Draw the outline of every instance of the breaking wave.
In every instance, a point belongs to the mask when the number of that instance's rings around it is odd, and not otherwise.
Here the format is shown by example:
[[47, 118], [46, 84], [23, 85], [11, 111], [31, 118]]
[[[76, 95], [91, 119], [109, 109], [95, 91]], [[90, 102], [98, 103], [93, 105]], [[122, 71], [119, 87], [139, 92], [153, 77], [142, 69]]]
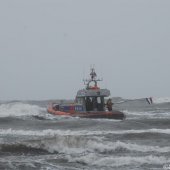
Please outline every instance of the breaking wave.
[[[102, 167], [113, 167], [139, 165], [148, 164], [157, 165], [161, 165], [170, 162], [170, 158], [166, 155], [170, 153], [170, 146], [153, 146], [138, 144], [134, 142], [126, 141], [108, 141], [103, 135], [110, 134], [118, 134], [153, 133], [161, 133], [170, 134], [170, 129], [162, 129], [130, 130], [108, 131], [88, 131], [84, 130], [80, 131], [60, 130], [53, 130], [51, 129], [39, 131], [23, 130], [18, 130], [6, 129], [8, 130], [0, 129], [0, 135], [21, 136], [17, 141], [9, 143], [3, 142], [5, 141], [0, 141], [0, 154], [9, 153], [9, 152], [15, 155], [20, 155], [21, 153], [24, 155], [37, 155], [56, 154], [63, 155], [68, 162], [72, 163], [79, 163], [85, 165], [95, 166]], [[130, 153], [138, 154], [138, 156], [133, 155], [129, 156]], [[22, 136], [28, 136], [28, 138], [22, 138]], [[119, 153], [123, 153], [123, 156], [119, 156]], [[164, 154], [161, 157], [160, 154]]]
[[114, 135], [132, 134], [150, 133], [163, 134], [170, 134], [170, 129], [154, 129], [156, 128], [149, 129], [129, 130], [117, 130], [113, 131], [109, 130], [103, 131], [94, 131], [82, 130], [78, 131], [68, 130], [54, 130], [50, 129], [38, 131], [26, 130], [14, 130], [10, 128], [11, 129], [4, 130], [6, 129], [0, 129], [0, 135], [10, 135], [33, 136], [53, 136], [57, 135], [66, 136], [70, 135], [79, 136], [89, 136], [94, 135], [96, 136], [101, 135], [116, 134]]
[[108, 167], [115, 167], [131, 165], [136, 165], [140, 166], [144, 164], [161, 165], [165, 164], [166, 163], [170, 162], [170, 159], [165, 157], [166, 156], [156, 156], [150, 155], [146, 156], [132, 157], [127, 156], [115, 157], [117, 156], [111, 157], [99, 157], [98, 155], [94, 154], [90, 154], [78, 158], [74, 158], [70, 157], [70, 161], [76, 162], [80, 162], [85, 164], [92, 165]]
[[153, 103], [157, 104], [166, 103], [170, 103], [170, 97], [152, 97]]
[[129, 119], [154, 119], [152, 118], [156, 119], [155, 118], [157, 119], [170, 118], [170, 113], [169, 108], [165, 111], [167, 112], [163, 111], [159, 111], [162, 109], [157, 108], [157, 111], [155, 108], [155, 111], [140, 112], [136, 112], [132, 111], [124, 110], [125, 115], [126, 113], [126, 118]]
[[26, 116], [31, 116], [38, 115], [42, 112], [46, 110], [45, 108], [40, 107], [36, 105], [32, 105], [24, 103], [18, 102], [13, 102], [15, 103], [1, 104], [0, 107], [0, 117], [9, 117]]
[[92, 137], [76, 136], [58, 136], [60, 135], [50, 138], [41, 138], [24, 141], [19, 141], [11, 143], [4, 143], [3, 140], [0, 144], [0, 152], [5, 152], [26, 153], [24, 154], [31, 153], [37, 154], [40, 153], [56, 153], [75, 154], [88, 153], [103, 154], [107, 155], [109, 154], [123, 152], [125, 153], [132, 152], [150, 153], [150, 154], [154, 152], [159, 153], [168, 153], [170, 152], [170, 148], [169, 146], [165, 147], [155, 146], [144, 145], [140, 145], [135, 143], [131, 143], [118, 141], [113, 142], [109, 141], [102, 141], [101, 138]]

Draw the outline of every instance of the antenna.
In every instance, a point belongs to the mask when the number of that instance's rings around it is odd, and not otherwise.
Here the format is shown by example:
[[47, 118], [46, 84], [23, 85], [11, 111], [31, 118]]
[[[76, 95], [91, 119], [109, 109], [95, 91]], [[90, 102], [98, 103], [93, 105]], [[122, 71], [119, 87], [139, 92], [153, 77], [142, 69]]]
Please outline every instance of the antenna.
[[[85, 85], [86, 85], [86, 89], [92, 89], [90, 88], [95, 89], [99, 89], [98, 85], [97, 87], [97, 82], [100, 81], [104, 80], [102, 79], [97, 79], [97, 75], [95, 71], [94, 67], [91, 67], [90, 79], [85, 79], [83, 80]], [[93, 82], [95, 83], [93, 87], [90, 86], [90, 83]]]

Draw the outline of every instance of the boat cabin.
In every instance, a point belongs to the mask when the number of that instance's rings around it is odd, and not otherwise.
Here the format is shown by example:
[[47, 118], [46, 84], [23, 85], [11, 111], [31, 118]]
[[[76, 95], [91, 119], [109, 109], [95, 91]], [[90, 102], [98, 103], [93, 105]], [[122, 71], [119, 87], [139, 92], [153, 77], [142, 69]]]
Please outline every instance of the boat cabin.
[[[86, 111], [105, 111], [105, 97], [111, 96], [110, 95], [110, 91], [107, 89], [100, 89], [97, 84], [98, 81], [102, 81], [98, 79], [96, 79], [97, 76], [93, 67], [91, 70], [90, 76], [92, 77], [88, 80], [84, 80], [84, 82], [88, 82], [86, 84], [86, 88], [78, 91], [76, 97], [76, 103], [77, 103], [83, 106], [83, 110]], [[94, 83], [93, 84], [93, 85], [90, 84]]]

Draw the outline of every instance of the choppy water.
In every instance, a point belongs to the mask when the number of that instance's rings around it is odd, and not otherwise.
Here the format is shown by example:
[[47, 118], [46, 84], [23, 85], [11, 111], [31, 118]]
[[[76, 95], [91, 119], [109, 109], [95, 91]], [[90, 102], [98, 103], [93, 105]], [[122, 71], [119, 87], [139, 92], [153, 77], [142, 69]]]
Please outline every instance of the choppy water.
[[0, 107], [0, 169], [13, 170], [17, 169], [26, 170], [38, 170], [77, 170], [81, 169], [88, 170], [150, 170], [162, 170], [165, 165], [170, 165], [170, 103], [162, 101], [152, 105], [147, 104], [145, 100], [141, 99], [142, 100], [135, 100], [113, 105], [116, 108], [126, 113], [126, 120], [122, 121], [116, 120], [96, 119], [85, 119], [65, 117], [55, 116], [48, 114], [46, 110], [47, 102], [41, 101], [36, 102], [32, 101], [26, 102], [22, 101], [16, 102], [1, 102]]

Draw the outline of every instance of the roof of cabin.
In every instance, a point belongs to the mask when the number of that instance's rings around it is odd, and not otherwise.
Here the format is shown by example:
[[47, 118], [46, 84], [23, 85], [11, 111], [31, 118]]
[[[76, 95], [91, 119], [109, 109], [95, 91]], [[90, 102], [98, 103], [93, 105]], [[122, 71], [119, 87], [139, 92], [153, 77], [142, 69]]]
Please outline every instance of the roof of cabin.
[[97, 97], [102, 96], [106, 97], [110, 96], [110, 91], [107, 89], [99, 89], [93, 90], [95, 89], [91, 89], [85, 90], [87, 89], [81, 89], [83, 90], [79, 90], [77, 93], [77, 96], [75, 97]]

